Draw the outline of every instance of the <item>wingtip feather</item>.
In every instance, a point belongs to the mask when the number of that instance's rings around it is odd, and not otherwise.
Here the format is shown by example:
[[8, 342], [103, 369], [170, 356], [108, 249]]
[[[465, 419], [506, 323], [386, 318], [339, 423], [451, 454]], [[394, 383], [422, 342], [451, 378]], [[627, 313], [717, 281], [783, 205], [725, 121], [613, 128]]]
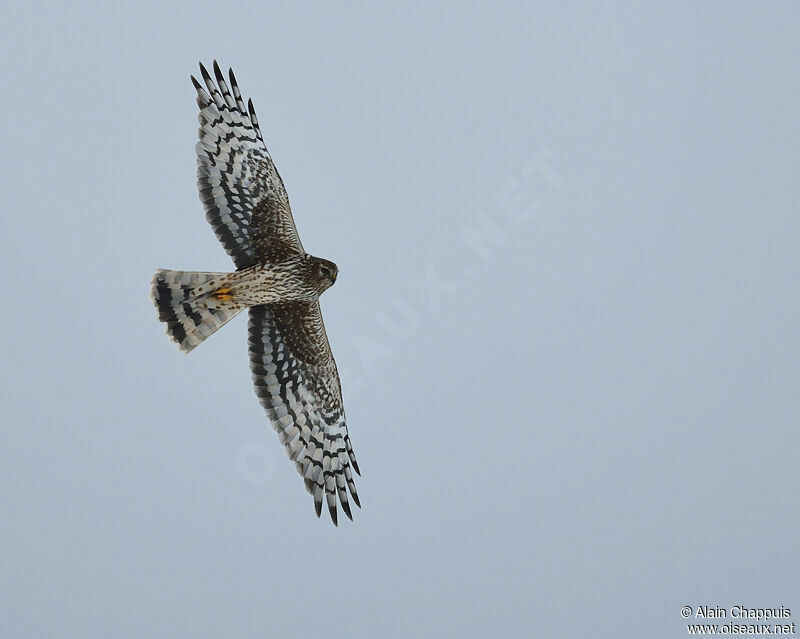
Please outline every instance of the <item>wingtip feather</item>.
[[208, 82], [211, 82], [212, 80], [210, 75], [206, 68], [202, 62], [200, 62], [199, 65], [203, 78]]
[[353, 519], [350, 507], [349, 508], [349, 503], [345, 501], [343, 501], [342, 503], [341, 501], [342, 507], [342, 508], [346, 516], [352, 521], [353, 521]]

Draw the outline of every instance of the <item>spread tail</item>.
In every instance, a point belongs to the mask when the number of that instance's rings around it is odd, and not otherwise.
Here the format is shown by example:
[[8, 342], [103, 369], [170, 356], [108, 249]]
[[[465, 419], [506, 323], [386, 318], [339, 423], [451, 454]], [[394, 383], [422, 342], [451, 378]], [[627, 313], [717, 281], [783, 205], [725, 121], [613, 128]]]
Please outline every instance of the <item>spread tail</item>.
[[157, 270], [152, 281], [152, 299], [158, 311], [159, 319], [166, 324], [166, 334], [177, 344], [179, 349], [187, 353], [237, 315], [244, 307], [233, 304], [226, 295], [213, 294], [220, 289], [228, 278], [228, 273], [191, 272], [164, 270]]

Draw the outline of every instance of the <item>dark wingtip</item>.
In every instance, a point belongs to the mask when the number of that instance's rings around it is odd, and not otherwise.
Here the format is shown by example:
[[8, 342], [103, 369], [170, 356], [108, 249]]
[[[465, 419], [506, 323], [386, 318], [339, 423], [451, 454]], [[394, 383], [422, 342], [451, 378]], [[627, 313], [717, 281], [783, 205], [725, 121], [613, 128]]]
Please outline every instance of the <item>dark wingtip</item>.
[[232, 68], [229, 68], [229, 78], [232, 86], [236, 86], [238, 89], [238, 84], [237, 82]]
[[321, 516], [322, 506], [322, 502], [320, 501], [322, 500], [318, 501], [315, 500], [315, 508], [316, 514], [318, 518]]
[[359, 498], [357, 494], [351, 490], [351, 496], [355, 504], [360, 508], [361, 508], [361, 506]]
[[200, 63], [200, 67], [201, 73], [204, 79], [205, 80], [209, 82], [213, 82], [209, 73], [201, 61]]
[[329, 512], [334, 526], [338, 527], [338, 517], [337, 510], [335, 505], [331, 506], [329, 506]]
[[350, 507], [348, 502], [344, 501], [345, 502], [341, 502], [342, 506], [342, 508], [346, 516], [352, 521], [353, 521], [353, 519]]
[[354, 457], [351, 457], [352, 465], [354, 469], [359, 476], [361, 476], [361, 473], [357, 462], [356, 461]]
[[213, 63], [213, 68], [216, 79], [221, 83], [224, 83], [224, 77], [216, 60], [214, 60]]
[[194, 76], [195, 75], [191, 75], [190, 77], [194, 86], [198, 91], [202, 90], [202, 86]]

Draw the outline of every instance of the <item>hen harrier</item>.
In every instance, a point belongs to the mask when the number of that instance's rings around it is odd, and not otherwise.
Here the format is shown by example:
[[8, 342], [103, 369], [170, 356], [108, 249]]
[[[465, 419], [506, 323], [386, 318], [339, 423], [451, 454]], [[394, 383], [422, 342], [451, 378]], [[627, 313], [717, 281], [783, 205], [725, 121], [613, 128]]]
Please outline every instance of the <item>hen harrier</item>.
[[234, 273], [223, 273], [158, 270], [152, 281], [152, 298], [168, 335], [184, 353], [190, 351], [244, 309], [249, 309], [249, 358], [256, 393], [289, 456], [304, 479], [319, 517], [324, 495], [332, 521], [337, 524], [337, 497], [347, 517], [352, 519], [348, 493], [360, 508], [352, 471], [360, 474], [348, 435], [338, 373], [325, 331], [318, 297], [335, 283], [338, 271], [334, 263], [305, 253], [293, 220], [286, 191], [263, 140], [251, 99], [246, 108], [232, 70], [228, 85], [217, 63], [213, 64], [216, 83], [201, 63], [200, 68], [205, 87], [192, 76], [199, 107], [199, 141], [196, 146], [199, 191], [209, 224], [237, 267]]

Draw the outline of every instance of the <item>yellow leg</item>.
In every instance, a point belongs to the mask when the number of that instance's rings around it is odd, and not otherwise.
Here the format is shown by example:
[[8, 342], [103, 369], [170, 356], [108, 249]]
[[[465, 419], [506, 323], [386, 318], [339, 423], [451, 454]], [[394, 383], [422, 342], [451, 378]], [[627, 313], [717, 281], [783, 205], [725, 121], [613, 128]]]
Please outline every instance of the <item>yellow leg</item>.
[[212, 293], [212, 297], [217, 300], [225, 301], [229, 301], [233, 299], [233, 295], [230, 288], [220, 288]]

